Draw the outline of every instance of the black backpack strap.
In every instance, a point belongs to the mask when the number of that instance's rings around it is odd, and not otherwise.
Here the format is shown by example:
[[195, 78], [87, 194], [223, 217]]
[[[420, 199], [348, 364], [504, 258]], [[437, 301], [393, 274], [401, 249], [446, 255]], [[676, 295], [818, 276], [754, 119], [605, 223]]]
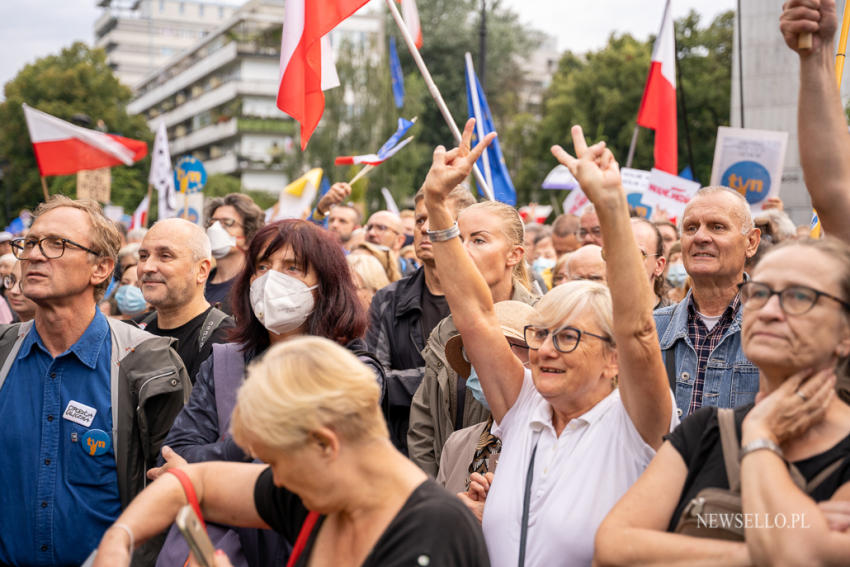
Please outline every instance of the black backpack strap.
[[214, 307], [212, 307], [208, 312], [205, 318], [198, 336], [198, 347], [199, 351], [203, 350], [205, 345], [216, 329], [217, 329], [226, 321], [232, 320], [231, 317], [222, 311]]
[[675, 357], [675, 344], [663, 352], [665, 368], [668, 378], [669, 385], [674, 395], [676, 394], [676, 380]]

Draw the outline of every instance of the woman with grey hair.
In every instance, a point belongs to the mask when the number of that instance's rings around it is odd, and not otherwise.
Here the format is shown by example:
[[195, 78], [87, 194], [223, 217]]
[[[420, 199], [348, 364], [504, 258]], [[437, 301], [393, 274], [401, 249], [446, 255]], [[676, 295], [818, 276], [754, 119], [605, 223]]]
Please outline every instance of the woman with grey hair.
[[504, 340], [488, 287], [463, 248], [476, 246], [485, 235], [470, 234], [461, 239], [445, 201], [446, 193], [467, 175], [492, 136], [470, 149], [474, 120], [467, 122], [460, 147], [447, 151], [438, 147], [423, 187], [431, 229], [429, 233], [444, 291], [470, 363], [475, 370], [494, 419], [493, 433], [502, 439], [502, 452], [492, 488], [481, 484], [471, 486], [469, 497], [485, 501], [483, 528], [493, 566], [538, 565], [588, 565], [592, 562], [594, 534], [604, 516], [646, 467], [677, 419], [659, 350], [650, 307], [652, 294], [629, 221], [628, 207], [615, 160], [603, 143], [588, 148], [580, 128], [572, 130], [578, 160], [555, 146], [552, 153], [571, 170], [596, 208], [609, 256], [609, 288], [593, 282], [573, 282], [554, 288], [535, 305], [535, 313], [524, 328], [531, 369], [526, 369]]

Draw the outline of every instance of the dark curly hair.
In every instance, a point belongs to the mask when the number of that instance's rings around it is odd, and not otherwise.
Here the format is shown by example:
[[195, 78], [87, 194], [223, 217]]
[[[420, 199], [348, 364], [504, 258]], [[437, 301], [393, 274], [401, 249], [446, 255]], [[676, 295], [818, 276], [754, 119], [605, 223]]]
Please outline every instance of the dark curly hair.
[[296, 259], [306, 269], [313, 268], [318, 278], [315, 307], [307, 321], [307, 334], [327, 338], [343, 345], [363, 335], [367, 324], [367, 316], [358, 298], [347, 262], [340, 246], [328, 232], [307, 221], [289, 219], [266, 225], [258, 231], [250, 243], [244, 268], [234, 283], [230, 296], [232, 308], [237, 324], [230, 332], [230, 340], [242, 344], [244, 352], [260, 353], [270, 345], [269, 332], [255, 316], [250, 303], [251, 278], [255, 274], [257, 264], [285, 246], [291, 247]]

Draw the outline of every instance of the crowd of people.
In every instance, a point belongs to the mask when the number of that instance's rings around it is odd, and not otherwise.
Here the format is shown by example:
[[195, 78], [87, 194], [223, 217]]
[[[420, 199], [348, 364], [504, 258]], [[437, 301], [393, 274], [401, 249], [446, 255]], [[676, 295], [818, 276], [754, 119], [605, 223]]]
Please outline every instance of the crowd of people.
[[[493, 201], [477, 202], [466, 181], [493, 133], [472, 145], [474, 121], [467, 122], [458, 148], [439, 147], [409, 212], [374, 211], [365, 223], [346, 183], [335, 183], [306, 218], [269, 222], [247, 195], [233, 194], [207, 202], [205, 227], [172, 218], [129, 233], [107, 219], [98, 204], [56, 196], [39, 206], [25, 234], [0, 234], [0, 413], [9, 416], [0, 449], [0, 565], [185, 565], [191, 550], [172, 523], [187, 503], [202, 515], [215, 548], [214, 565], [515, 566], [663, 563], [837, 565], [850, 563], [850, 236], [845, 219], [850, 212], [850, 136], [835, 83], [831, 50], [837, 23], [834, 0], [789, 0], [779, 29], [800, 60], [799, 143], [806, 183], [827, 236], [813, 240], [794, 227], [777, 198], [754, 217], [742, 195], [726, 187], [703, 187], [678, 219], [638, 217], [628, 204], [615, 157], [603, 141], [589, 145], [579, 125], [572, 128], [572, 152], [553, 146], [553, 158], [571, 171], [592, 204], [579, 215], [559, 215], [550, 226], [524, 222], [515, 208]], [[813, 34], [813, 48], [797, 49], [799, 33]]]

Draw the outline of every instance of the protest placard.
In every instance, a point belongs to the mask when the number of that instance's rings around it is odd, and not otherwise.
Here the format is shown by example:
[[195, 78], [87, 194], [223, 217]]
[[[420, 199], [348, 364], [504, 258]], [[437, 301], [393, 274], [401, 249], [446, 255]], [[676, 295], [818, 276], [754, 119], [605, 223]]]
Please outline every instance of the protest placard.
[[580, 188], [574, 188], [565, 199], [562, 206], [564, 214], [571, 214], [580, 216], [585, 208], [590, 204], [589, 200]]
[[686, 205], [695, 194], [700, 187], [699, 183], [667, 173], [663, 171], [653, 168], [650, 177], [649, 184], [643, 197], [642, 202], [647, 205], [664, 209], [669, 214], [676, 217], [680, 217], [684, 211]]
[[627, 168], [620, 169], [622, 183], [630, 207], [634, 208], [641, 217], [649, 219], [654, 208], [643, 202], [643, 196], [648, 188], [651, 174], [649, 171]]
[[753, 213], [759, 212], [768, 198], [779, 194], [788, 136], [788, 132], [719, 127], [711, 176], [711, 185], [721, 185], [730, 187], [743, 195], [749, 204]]
[[109, 167], [91, 170], [82, 170], [77, 173], [77, 199], [89, 199], [104, 203], [110, 203], [111, 183], [111, 171]]

